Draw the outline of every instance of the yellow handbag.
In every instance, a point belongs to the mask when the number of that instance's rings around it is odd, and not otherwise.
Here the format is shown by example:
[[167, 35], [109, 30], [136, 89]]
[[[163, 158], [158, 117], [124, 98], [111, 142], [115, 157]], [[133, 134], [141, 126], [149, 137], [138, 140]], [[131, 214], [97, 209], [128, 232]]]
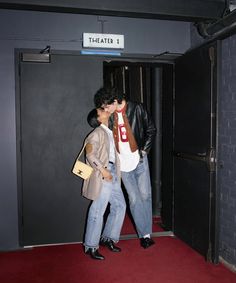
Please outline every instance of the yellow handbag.
[[86, 145], [87, 144], [85, 144], [79, 154], [74, 164], [72, 169], [72, 173], [84, 179], [84, 180], [88, 179], [91, 175], [93, 171], [93, 168], [87, 164], [79, 160], [80, 157]]

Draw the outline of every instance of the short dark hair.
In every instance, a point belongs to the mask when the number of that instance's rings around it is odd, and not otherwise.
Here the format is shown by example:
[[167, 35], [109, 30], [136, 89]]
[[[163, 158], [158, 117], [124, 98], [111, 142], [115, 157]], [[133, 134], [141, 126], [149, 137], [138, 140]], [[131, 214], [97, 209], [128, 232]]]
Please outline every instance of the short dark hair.
[[95, 109], [93, 109], [88, 113], [87, 120], [88, 124], [93, 128], [95, 128], [99, 126], [100, 126], [101, 123], [99, 122], [97, 118], [98, 118], [97, 109], [93, 108]]
[[116, 88], [114, 86], [113, 88], [107, 87], [102, 87], [95, 93], [94, 98], [94, 103], [96, 108], [101, 108], [103, 104], [107, 105], [112, 104], [116, 99], [120, 104], [125, 97], [123, 93]]

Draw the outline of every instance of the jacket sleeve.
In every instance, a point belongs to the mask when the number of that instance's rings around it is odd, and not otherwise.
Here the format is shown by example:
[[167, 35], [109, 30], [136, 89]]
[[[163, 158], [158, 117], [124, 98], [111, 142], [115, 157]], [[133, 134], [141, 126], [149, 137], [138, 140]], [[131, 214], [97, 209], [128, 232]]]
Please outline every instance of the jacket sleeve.
[[98, 169], [98, 170], [104, 166], [99, 158], [98, 153], [102, 143], [100, 135], [95, 129], [86, 139], [85, 141], [86, 145], [85, 150], [86, 154], [86, 158], [88, 162], [94, 169]]
[[147, 111], [143, 106], [142, 104], [140, 105], [142, 114], [143, 122], [144, 137], [144, 141], [142, 150], [143, 150], [148, 153], [149, 153], [150, 150], [154, 141], [156, 133], [156, 127], [150, 115]]

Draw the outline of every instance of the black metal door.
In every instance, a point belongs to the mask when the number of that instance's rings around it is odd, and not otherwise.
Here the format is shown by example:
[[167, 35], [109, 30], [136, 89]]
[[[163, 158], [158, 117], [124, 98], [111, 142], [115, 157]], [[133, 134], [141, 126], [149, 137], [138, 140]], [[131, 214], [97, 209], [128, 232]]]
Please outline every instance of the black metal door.
[[183, 56], [176, 62], [175, 71], [174, 129], [174, 213], [173, 217], [174, 223], [174, 233], [180, 238], [207, 258], [208, 260], [216, 262], [218, 260], [217, 251], [217, 234], [216, 227], [217, 215], [216, 168], [215, 164], [216, 158], [216, 123], [217, 111], [216, 107], [217, 87], [216, 81], [217, 75], [217, 44], [215, 43], [197, 49], [188, 53]]
[[96, 58], [68, 55], [53, 54], [49, 63], [20, 62], [20, 94], [18, 107], [19, 157], [19, 188], [21, 220], [21, 245], [33, 245], [82, 241], [87, 209], [89, 202], [81, 196], [81, 190], [82, 180], [70, 173], [75, 158], [81, 147], [86, 134], [91, 130], [86, 121], [87, 113], [93, 106], [93, 96], [95, 92], [102, 84], [102, 58]]

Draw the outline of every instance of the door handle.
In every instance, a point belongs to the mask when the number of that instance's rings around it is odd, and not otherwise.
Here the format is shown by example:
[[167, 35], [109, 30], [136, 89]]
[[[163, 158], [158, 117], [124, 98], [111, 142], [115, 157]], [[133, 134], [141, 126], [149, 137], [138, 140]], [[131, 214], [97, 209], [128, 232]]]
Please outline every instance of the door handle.
[[197, 161], [201, 161], [206, 162], [206, 155], [207, 157], [206, 153], [199, 153], [195, 154], [182, 152], [175, 152], [174, 155], [175, 156], [179, 158], [193, 160]]
[[216, 170], [216, 152], [214, 148], [212, 148], [208, 150], [208, 153], [206, 158], [207, 166], [208, 170], [211, 172], [215, 172]]
[[190, 160], [197, 161], [205, 162], [209, 171], [211, 172], [215, 172], [216, 166], [216, 155], [215, 150], [213, 147], [206, 152], [202, 153], [191, 154], [193, 153], [178, 152], [174, 152], [174, 156], [175, 156], [178, 158]]

